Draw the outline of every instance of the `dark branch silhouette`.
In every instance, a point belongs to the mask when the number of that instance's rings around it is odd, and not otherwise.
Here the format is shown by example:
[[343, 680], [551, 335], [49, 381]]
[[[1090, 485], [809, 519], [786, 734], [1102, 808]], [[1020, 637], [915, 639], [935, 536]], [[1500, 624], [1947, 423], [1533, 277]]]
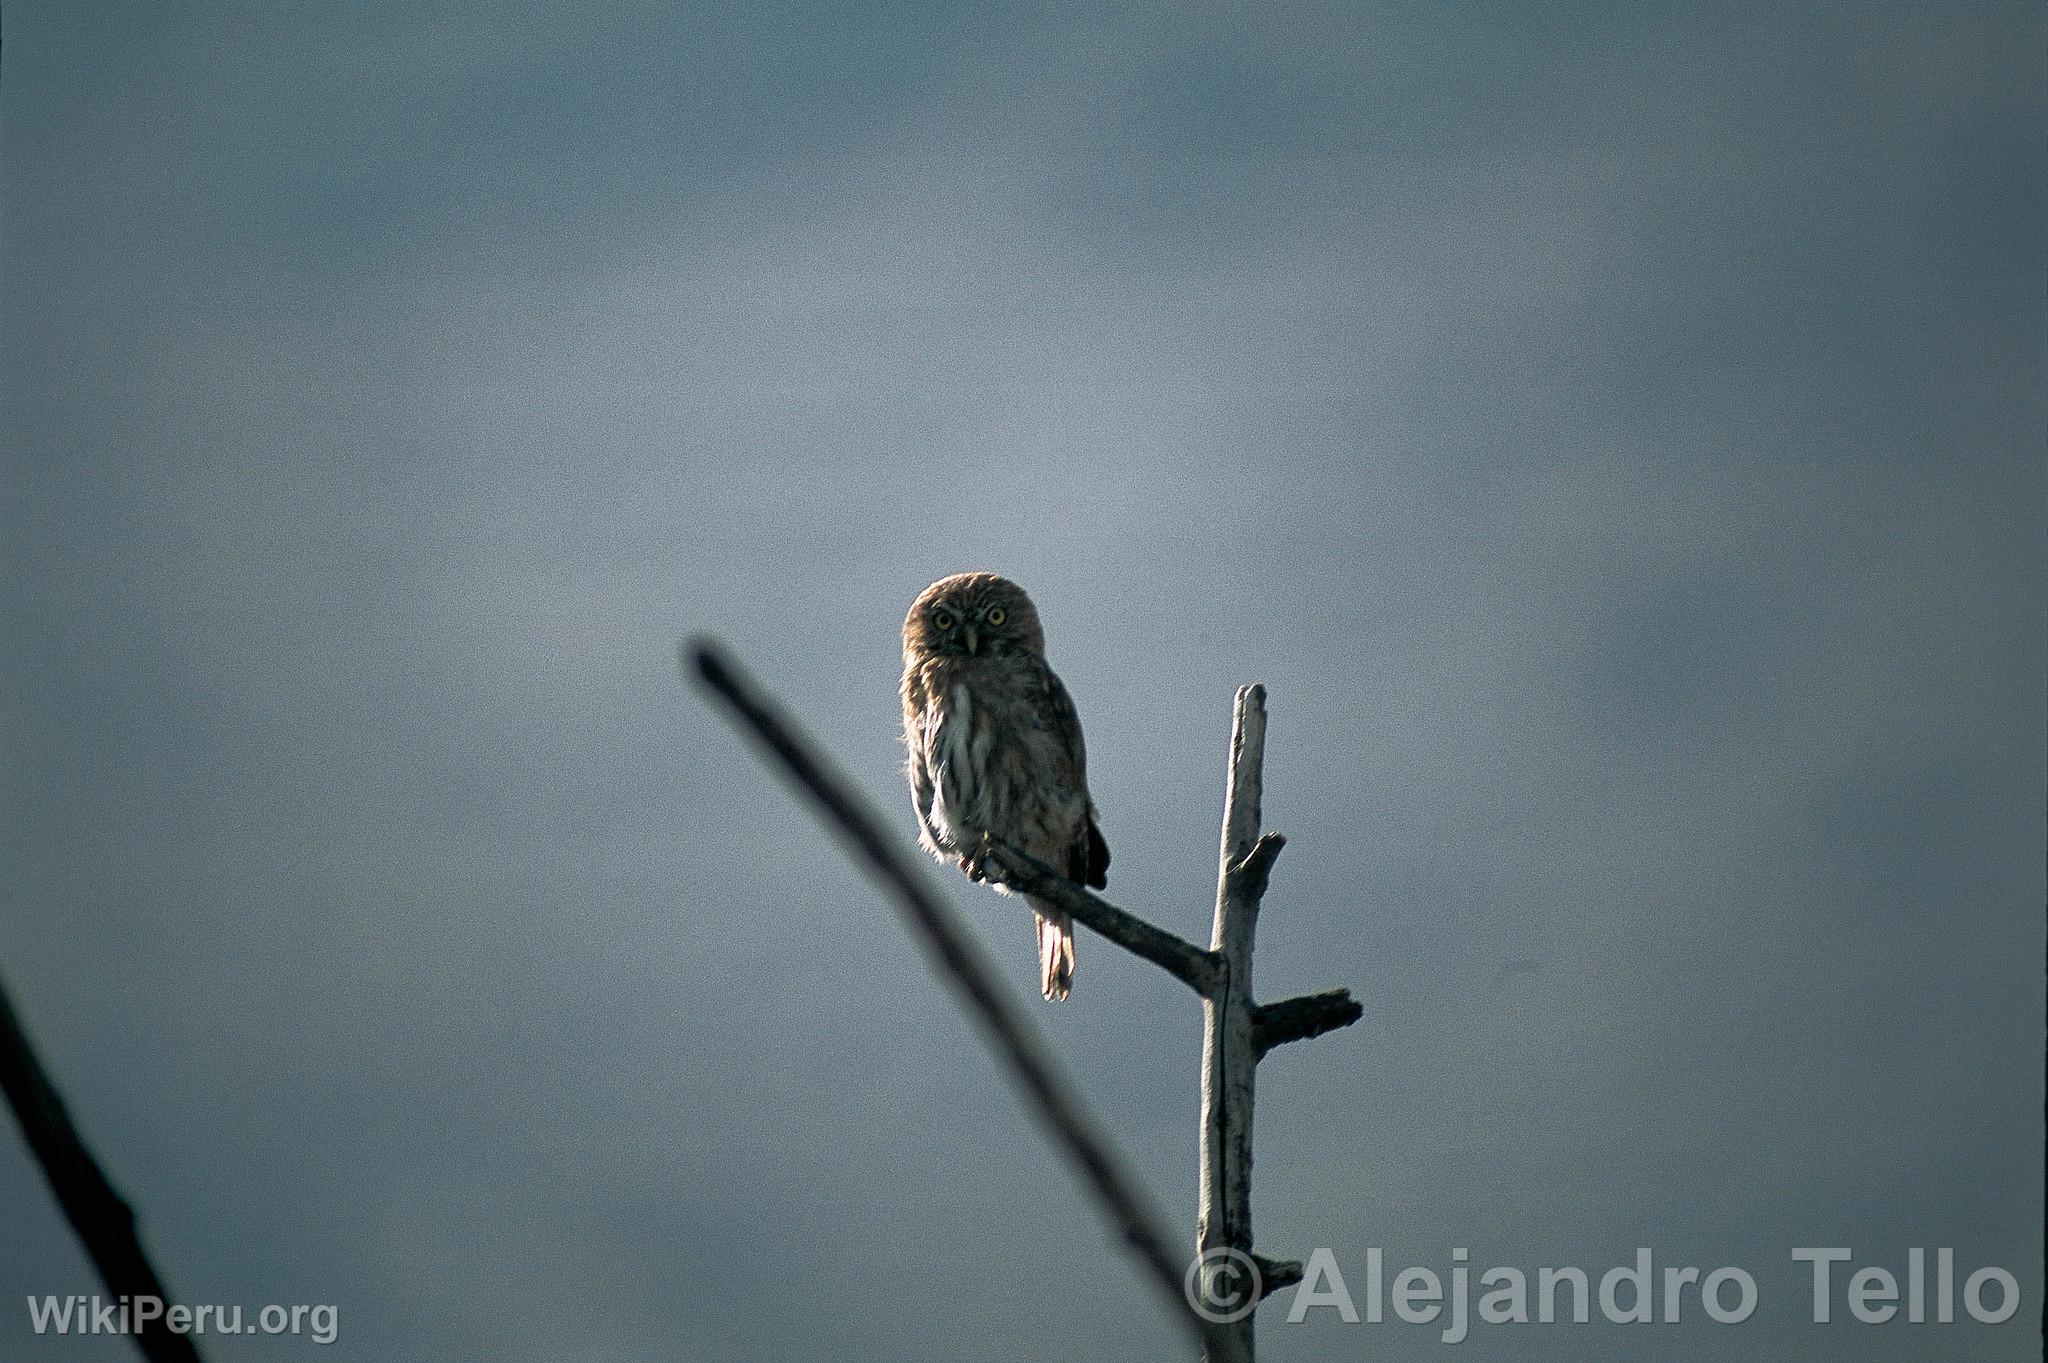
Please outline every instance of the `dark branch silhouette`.
[[1278, 1045], [1311, 1038], [1356, 1022], [1362, 1017], [1362, 1006], [1352, 998], [1347, 988], [1300, 996], [1256, 1007], [1253, 1020], [1255, 1046], [1261, 1056]]
[[[0, 980], [0, 1086], [51, 1189], [111, 1295], [172, 1301], [138, 1239], [134, 1212], [110, 1182], [84, 1142], [36, 1052]], [[155, 1363], [197, 1363], [201, 1356], [190, 1335], [172, 1331], [159, 1319], [139, 1326], [134, 1337], [143, 1356]]]

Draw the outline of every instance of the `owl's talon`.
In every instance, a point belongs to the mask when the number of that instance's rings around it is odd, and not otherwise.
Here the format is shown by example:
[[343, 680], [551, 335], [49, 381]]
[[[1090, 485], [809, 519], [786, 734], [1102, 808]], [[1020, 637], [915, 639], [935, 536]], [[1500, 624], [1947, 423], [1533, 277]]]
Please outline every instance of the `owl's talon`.
[[985, 833], [981, 836], [976, 850], [969, 858], [972, 864], [970, 874], [975, 880], [987, 883], [993, 883], [995, 877], [991, 875], [987, 863], [993, 849], [994, 842], [992, 834]]

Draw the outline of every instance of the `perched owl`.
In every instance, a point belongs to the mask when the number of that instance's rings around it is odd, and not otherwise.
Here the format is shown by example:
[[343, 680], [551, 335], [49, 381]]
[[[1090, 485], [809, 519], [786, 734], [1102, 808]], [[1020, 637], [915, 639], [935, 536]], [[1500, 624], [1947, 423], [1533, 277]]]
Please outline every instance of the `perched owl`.
[[[995, 574], [975, 572], [945, 577], [924, 590], [909, 609], [902, 630], [904, 666], [900, 689], [910, 782], [923, 846], [940, 861], [950, 861], [977, 880], [984, 879], [980, 844], [992, 834], [1092, 888], [1104, 887], [1110, 858], [1087, 790], [1083, 734], [1071, 699], [1043, 656], [1044, 638], [1033, 603], [1017, 585]], [[1044, 901], [1033, 899], [1042, 992], [1049, 1001], [1066, 999], [1076, 970], [1072, 920]]]

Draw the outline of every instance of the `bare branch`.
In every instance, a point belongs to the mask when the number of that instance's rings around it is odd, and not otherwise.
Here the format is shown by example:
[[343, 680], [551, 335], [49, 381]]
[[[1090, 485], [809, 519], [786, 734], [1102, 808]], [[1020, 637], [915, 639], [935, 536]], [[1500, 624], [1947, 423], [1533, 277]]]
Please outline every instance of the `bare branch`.
[[1310, 1039], [1357, 1022], [1362, 1016], [1362, 1005], [1353, 999], [1348, 989], [1338, 989], [1284, 1000], [1256, 1007], [1253, 1020], [1254, 1044], [1258, 1055], [1262, 1057], [1275, 1047], [1293, 1041]]
[[[1239, 687], [1235, 700], [1211, 946], [1222, 970], [1217, 988], [1203, 999], [1204, 1032], [1199, 1159], [1197, 1247], [1204, 1259], [1226, 1252], [1250, 1253], [1253, 1245], [1249, 1183], [1251, 1169], [1255, 1070], [1253, 960], [1260, 893], [1282, 839], [1259, 836], [1266, 695], [1261, 685]], [[1248, 1361], [1255, 1353], [1254, 1318], [1251, 1312], [1231, 1322], [1229, 1348]], [[1214, 1347], [1204, 1353], [1205, 1363], [1216, 1363], [1229, 1355]]]
[[1298, 1260], [1274, 1260], [1255, 1253], [1251, 1256], [1260, 1275], [1261, 1297], [1300, 1283], [1305, 1278], [1305, 1265]]
[[1052, 867], [1003, 841], [994, 839], [985, 860], [1009, 889], [1047, 900], [1073, 918], [1118, 945], [1160, 966], [1204, 996], [1211, 992], [1218, 978], [1218, 964], [1214, 954], [1111, 904], [1057, 873]]
[[1221, 863], [1224, 871], [1244, 860], [1259, 835], [1261, 816], [1263, 749], [1266, 723], [1264, 686], [1255, 683], [1240, 687], [1236, 693], [1229, 759], [1229, 779], [1222, 835]]
[[1255, 909], [1266, 890], [1272, 866], [1286, 841], [1283, 835], [1276, 833], [1266, 833], [1260, 837], [1247, 854], [1227, 871], [1233, 882], [1232, 889], [1243, 897]]
[[[138, 1239], [133, 1211], [119, 1195], [87, 1147], [35, 1051], [5, 991], [0, 986], [0, 1084], [27, 1141], [65, 1215], [90, 1256], [110, 1294], [130, 1299], [148, 1297], [167, 1303], [172, 1300]], [[201, 1356], [190, 1335], [172, 1331], [159, 1320], [137, 1329], [135, 1340], [144, 1357], [155, 1363], [197, 1363]]]
[[1107, 1138], [1095, 1126], [959, 916], [926, 884], [926, 868], [911, 860], [868, 803], [774, 702], [713, 642], [699, 638], [688, 646], [686, 657], [697, 677], [773, 758], [787, 780], [803, 793], [893, 902], [936, 971], [954, 991], [1027, 1098], [1027, 1107], [1078, 1171], [1103, 1213], [1138, 1258], [1169, 1310], [1214, 1358], [1248, 1359], [1228, 1331], [1203, 1320], [1184, 1296], [1182, 1261], [1159, 1228], [1159, 1221]]

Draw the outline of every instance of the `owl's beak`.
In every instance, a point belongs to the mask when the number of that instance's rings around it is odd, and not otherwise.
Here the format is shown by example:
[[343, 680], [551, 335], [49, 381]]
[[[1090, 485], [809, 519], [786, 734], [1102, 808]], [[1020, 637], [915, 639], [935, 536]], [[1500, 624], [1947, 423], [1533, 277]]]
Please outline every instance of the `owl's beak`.
[[963, 633], [967, 651], [971, 656], [978, 653], [978, 640], [975, 628], [971, 624], [963, 626]]

